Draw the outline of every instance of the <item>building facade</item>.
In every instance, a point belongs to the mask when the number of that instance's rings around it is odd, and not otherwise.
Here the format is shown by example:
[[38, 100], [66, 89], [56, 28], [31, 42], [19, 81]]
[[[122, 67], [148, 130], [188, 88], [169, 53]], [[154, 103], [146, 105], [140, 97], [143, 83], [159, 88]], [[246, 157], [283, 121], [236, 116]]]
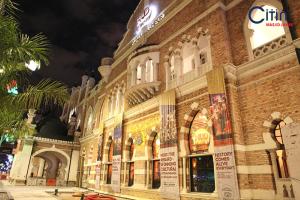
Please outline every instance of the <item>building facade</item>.
[[[69, 131], [80, 141], [80, 167], [77, 178], [80, 186], [105, 192], [151, 199], [166, 199], [165, 195], [173, 191], [174, 199], [295, 199], [297, 183], [293, 183], [293, 165], [287, 157], [285, 141], [282, 132], [285, 126], [298, 125], [300, 118], [300, 68], [297, 53], [300, 43], [297, 37], [300, 33], [300, 1], [260, 0], [211, 0], [207, 1], [193, 0], [141, 0], [128, 22], [127, 31], [114, 54], [113, 58], [103, 58], [99, 69], [102, 79], [97, 85], [92, 77], [83, 76], [81, 86], [72, 88], [71, 99], [64, 107], [61, 119], [69, 123]], [[282, 12], [289, 8], [289, 12]]]

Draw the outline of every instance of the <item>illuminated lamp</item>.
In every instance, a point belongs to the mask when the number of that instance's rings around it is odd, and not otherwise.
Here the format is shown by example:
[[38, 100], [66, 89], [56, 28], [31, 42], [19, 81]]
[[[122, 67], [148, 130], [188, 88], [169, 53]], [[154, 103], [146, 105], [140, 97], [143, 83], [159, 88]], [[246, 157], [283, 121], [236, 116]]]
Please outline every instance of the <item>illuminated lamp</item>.
[[40, 69], [40, 61], [38, 61], [30, 60], [29, 63], [25, 63], [25, 66], [32, 71], [37, 71], [35, 70]]
[[0, 74], [3, 74], [4, 73], [4, 69], [0, 69]]

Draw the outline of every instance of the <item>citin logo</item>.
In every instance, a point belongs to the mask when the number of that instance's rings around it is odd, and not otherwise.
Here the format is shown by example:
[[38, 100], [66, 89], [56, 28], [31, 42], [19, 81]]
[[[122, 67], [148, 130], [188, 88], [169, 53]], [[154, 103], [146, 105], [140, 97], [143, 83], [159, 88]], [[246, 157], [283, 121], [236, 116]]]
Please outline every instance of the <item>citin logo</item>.
[[[261, 6], [255, 6], [251, 8], [248, 13], [249, 20], [253, 23], [258, 24], [265, 22], [263, 21], [270, 22], [287, 20], [287, 16], [285, 11], [281, 11], [277, 9], [265, 9]], [[253, 19], [254, 13], [256, 12], [263, 12], [265, 16], [260, 19]]]

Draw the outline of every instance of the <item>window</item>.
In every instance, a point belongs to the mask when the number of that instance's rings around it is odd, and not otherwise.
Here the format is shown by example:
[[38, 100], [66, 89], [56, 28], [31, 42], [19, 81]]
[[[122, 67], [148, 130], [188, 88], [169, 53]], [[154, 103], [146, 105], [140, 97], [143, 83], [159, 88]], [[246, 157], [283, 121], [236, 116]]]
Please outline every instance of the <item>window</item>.
[[160, 161], [159, 157], [160, 147], [160, 140], [158, 136], [158, 134], [157, 133], [153, 141], [152, 146], [153, 164], [153, 174], [152, 179], [153, 177], [152, 188], [154, 189], [158, 189], [160, 186]]
[[136, 72], [137, 70], [136, 75], [137, 73], [137, 79], [136, 84], [140, 84], [142, 81], [142, 66], [139, 64], [137, 67]]
[[129, 175], [128, 186], [132, 186], [134, 183], [134, 163], [133, 158], [134, 148], [134, 144], [132, 139], [130, 139], [131, 141], [129, 152]]
[[201, 52], [199, 56], [200, 56], [200, 64], [202, 65], [207, 63], [207, 53], [205, 52]]
[[276, 150], [276, 161], [278, 172], [279, 178], [289, 178], [289, 174], [287, 164], [286, 152], [285, 150], [284, 143], [282, 135], [281, 128], [285, 126], [286, 125], [284, 121], [280, 121], [277, 125], [274, 131], [274, 134], [277, 141], [280, 145], [280, 149]]
[[111, 184], [112, 172], [112, 168], [113, 152], [113, 148], [114, 144], [113, 146], [113, 141], [111, 141], [108, 153], [108, 161], [109, 165], [108, 163], [107, 176], [107, 184]]
[[[286, 34], [283, 26], [269, 26], [266, 24], [275, 22], [278, 23], [278, 21], [281, 25], [282, 21], [273, 19], [274, 20], [270, 19], [269, 20], [265, 20], [261, 23], [256, 24], [252, 23], [249, 19], [248, 26], [248, 27], [252, 33], [252, 36], [250, 36], [250, 41], [252, 49], [258, 48], [259, 47], [276, 39]], [[278, 9], [273, 6], [269, 5], [265, 5], [261, 7], [263, 8], [265, 12], [262, 11], [258, 9], [252, 12], [252, 19], [255, 21], [260, 21], [261, 19], [265, 19], [267, 14], [266, 11], [277, 11]], [[280, 13], [280, 17], [282, 17], [285, 21], [285, 14], [281, 15]], [[267, 16], [270, 17], [271, 19], [271, 16]]]
[[208, 154], [210, 141], [210, 137], [211, 135], [207, 128], [208, 128], [208, 121], [207, 116], [199, 112], [198, 112], [193, 121], [190, 129], [189, 140], [189, 146], [191, 154], [190, 161], [190, 178], [191, 192], [196, 192], [211, 193], [215, 191], [214, 165], [213, 156]]
[[186, 43], [183, 47], [182, 51], [183, 65], [183, 74], [190, 72], [194, 67], [195, 64], [193, 60], [194, 60], [193, 47], [191, 43]]
[[201, 156], [191, 157], [190, 160], [191, 187], [191, 191], [194, 192], [212, 193], [215, 189], [214, 170], [213, 158], [212, 155], [208, 155], [210, 156]]

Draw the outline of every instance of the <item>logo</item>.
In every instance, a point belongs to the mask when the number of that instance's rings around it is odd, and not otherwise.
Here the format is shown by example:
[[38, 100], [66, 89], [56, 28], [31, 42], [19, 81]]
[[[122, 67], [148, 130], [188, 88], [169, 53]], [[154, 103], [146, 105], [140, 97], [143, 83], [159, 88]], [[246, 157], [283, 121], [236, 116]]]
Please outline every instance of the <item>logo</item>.
[[292, 23], [283, 23], [283, 21], [287, 21], [287, 13], [283, 10], [279, 10], [275, 8], [271, 7], [259, 6], [255, 6], [251, 8], [248, 13], [248, 17], [251, 22], [255, 24], [259, 24], [264, 23], [267, 25], [265, 26], [292, 26]]

